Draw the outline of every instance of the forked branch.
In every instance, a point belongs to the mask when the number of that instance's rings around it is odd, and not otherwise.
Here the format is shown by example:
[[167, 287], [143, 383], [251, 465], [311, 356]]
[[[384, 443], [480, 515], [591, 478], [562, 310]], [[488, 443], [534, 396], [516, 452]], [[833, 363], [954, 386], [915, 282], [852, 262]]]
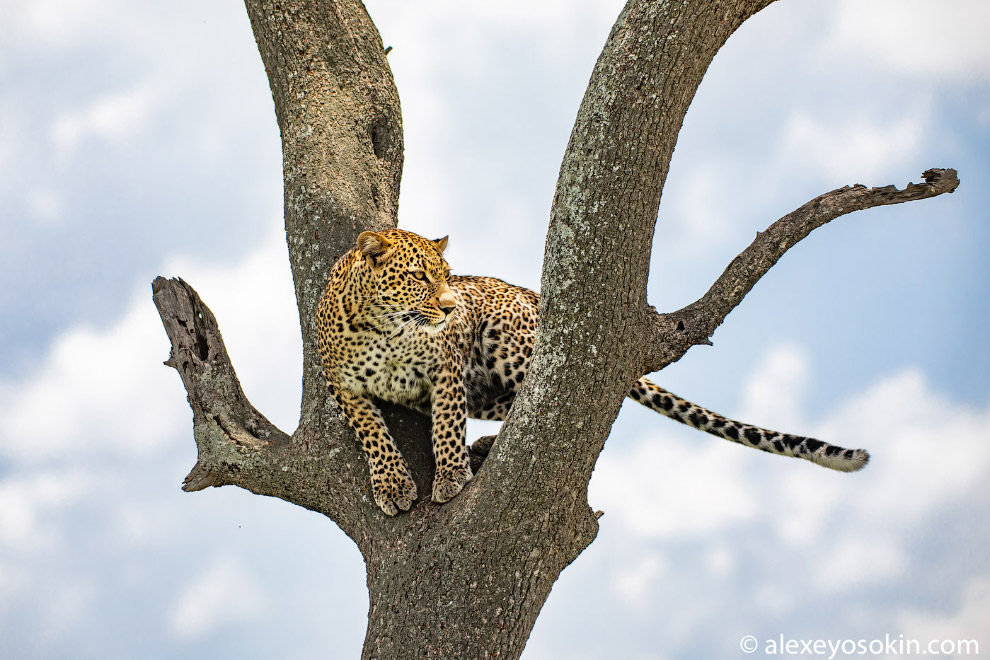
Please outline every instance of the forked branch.
[[344, 421], [334, 410], [322, 410], [312, 415], [290, 436], [279, 429], [252, 406], [242, 390], [224, 345], [215, 317], [191, 286], [182, 280], [159, 277], [153, 283], [153, 298], [172, 345], [171, 355], [165, 364], [173, 367], [180, 373], [193, 413], [194, 435], [198, 452], [197, 462], [184, 481], [183, 490], [195, 491], [214, 486], [235, 485], [259, 494], [275, 496], [328, 516], [352, 537], [361, 537], [368, 528], [367, 516], [377, 512], [364, 495], [368, 475], [363, 460]]
[[678, 359], [693, 345], [707, 344], [715, 330], [753, 287], [786, 252], [815, 229], [842, 215], [869, 208], [925, 199], [954, 191], [960, 185], [955, 169], [930, 169], [922, 173], [925, 183], [910, 183], [901, 191], [892, 185], [878, 188], [868, 188], [859, 184], [834, 190], [817, 197], [773, 223], [766, 231], [758, 233], [754, 241], [733, 260], [703, 297], [678, 311], [667, 314], [653, 313], [653, 333], [644, 372], [656, 371]]

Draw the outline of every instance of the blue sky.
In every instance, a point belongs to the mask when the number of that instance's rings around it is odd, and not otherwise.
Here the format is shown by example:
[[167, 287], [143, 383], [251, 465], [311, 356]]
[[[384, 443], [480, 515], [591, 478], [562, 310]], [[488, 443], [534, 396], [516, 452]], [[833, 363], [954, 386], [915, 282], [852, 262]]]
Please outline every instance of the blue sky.
[[[947, 0], [935, 6], [914, 0], [782, 0], [746, 24], [718, 55], [685, 120], [661, 206], [650, 284], [651, 303], [670, 311], [697, 298], [758, 230], [820, 193], [846, 184], [903, 185], [930, 167], [956, 167], [963, 183], [954, 195], [841, 217], [790, 251], [716, 333], [713, 347], [696, 348], [654, 379], [687, 398], [746, 421], [872, 450], [870, 467], [850, 476], [746, 450], [671, 423], [631, 403], [622, 412], [591, 481], [590, 504], [605, 511], [598, 540], [561, 576], [534, 631], [525, 659], [736, 657], [743, 634], [767, 639], [976, 639], [990, 649], [990, 384], [986, 326], [990, 318], [990, 186], [990, 7], [979, 0]], [[246, 391], [256, 406], [288, 432], [299, 416], [300, 341], [281, 227], [281, 155], [270, 92], [242, 4], [231, 2], [125, 2], [118, 0], [0, 2], [0, 429], [0, 656], [17, 658], [356, 657], [363, 639], [367, 601], [360, 555], [333, 523], [297, 507], [229, 488], [184, 495], [178, 486], [195, 459], [190, 414], [178, 376], [163, 365], [169, 345], [151, 301], [150, 282], [158, 274], [186, 278], [214, 310]], [[449, 257], [456, 273], [492, 275], [537, 288], [548, 213], [560, 157], [595, 58], [621, 5], [613, 0], [478, 3], [369, 1], [368, 6], [386, 42], [402, 101], [407, 144], [399, 226], [428, 235], [451, 234]]]

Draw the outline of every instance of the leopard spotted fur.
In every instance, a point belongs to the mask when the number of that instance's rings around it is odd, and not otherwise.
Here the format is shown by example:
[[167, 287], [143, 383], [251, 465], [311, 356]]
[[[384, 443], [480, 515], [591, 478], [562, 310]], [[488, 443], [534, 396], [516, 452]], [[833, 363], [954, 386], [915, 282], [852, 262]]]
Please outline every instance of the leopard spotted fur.
[[[403, 230], [361, 233], [356, 246], [334, 265], [316, 315], [318, 345], [328, 387], [360, 440], [369, 464], [372, 492], [377, 505], [389, 516], [410, 508], [417, 497], [417, 488], [374, 402], [375, 398], [396, 403], [432, 416], [432, 445], [436, 466], [431, 499], [444, 503], [459, 493], [472, 476], [465, 440], [466, 418], [504, 420], [529, 366], [537, 327], [538, 293], [488, 277], [452, 276], [443, 255], [448, 239], [430, 240]], [[632, 399], [666, 416], [708, 433], [771, 453], [797, 457], [840, 471], [859, 470], [869, 459], [867, 451], [845, 449], [810, 438], [771, 431], [731, 420], [687, 401], [641, 377], [628, 394]]]

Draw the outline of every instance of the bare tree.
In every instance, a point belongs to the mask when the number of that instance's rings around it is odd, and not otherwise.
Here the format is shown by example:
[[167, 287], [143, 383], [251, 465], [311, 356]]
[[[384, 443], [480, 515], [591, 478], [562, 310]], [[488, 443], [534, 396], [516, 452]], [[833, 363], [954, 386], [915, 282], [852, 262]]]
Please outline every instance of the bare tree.
[[[374, 505], [362, 452], [323, 384], [313, 330], [314, 313], [332, 263], [355, 243], [358, 232], [395, 226], [404, 148], [399, 101], [380, 37], [360, 0], [245, 0], [271, 86], [283, 145], [285, 225], [303, 339], [303, 389], [299, 427], [290, 435], [278, 429], [247, 401], [229, 360], [214, 316], [186, 282], [157, 278], [153, 295], [173, 347], [168, 362], [182, 377], [193, 412], [198, 461], [183, 483], [186, 491], [231, 484], [323, 513], [356, 542], [366, 561], [370, 608], [364, 658], [518, 657], [557, 576], [597, 536], [597, 517], [587, 503], [587, 484], [624, 397], [635, 379], [679, 359], [691, 346], [706, 343], [718, 325], [786, 250], [819, 226], [852, 211], [936, 196], [959, 186], [955, 170], [928, 169], [923, 182], [905, 188], [850, 186], [826, 193], [776, 221], [735, 259], [701, 299], [676, 312], [659, 313], [646, 301], [646, 281], [659, 202], [676, 138], [689, 104], [716, 52], [741, 23], [774, 0], [708, 0], [686, 3], [651, 0], [629, 0], [615, 24], [594, 69], [563, 158], [552, 209], [543, 270], [539, 336], [531, 370], [492, 452], [462, 494], [441, 507], [421, 498], [410, 513], [388, 518]], [[423, 494], [429, 492], [433, 469], [425, 417], [385, 406], [387, 420]]]

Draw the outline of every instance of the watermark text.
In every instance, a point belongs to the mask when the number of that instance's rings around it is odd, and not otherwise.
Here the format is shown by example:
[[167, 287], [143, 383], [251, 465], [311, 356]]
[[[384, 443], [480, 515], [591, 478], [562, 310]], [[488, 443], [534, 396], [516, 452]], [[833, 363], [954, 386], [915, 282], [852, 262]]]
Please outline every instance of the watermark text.
[[740, 649], [747, 654], [759, 652], [769, 656], [793, 656], [804, 655], [823, 656], [830, 660], [847, 656], [892, 656], [905, 655], [957, 656], [980, 655], [979, 642], [975, 640], [920, 640], [907, 638], [903, 635], [886, 635], [881, 639], [792, 639], [781, 635], [776, 638], [761, 640], [749, 634], [740, 639]]

